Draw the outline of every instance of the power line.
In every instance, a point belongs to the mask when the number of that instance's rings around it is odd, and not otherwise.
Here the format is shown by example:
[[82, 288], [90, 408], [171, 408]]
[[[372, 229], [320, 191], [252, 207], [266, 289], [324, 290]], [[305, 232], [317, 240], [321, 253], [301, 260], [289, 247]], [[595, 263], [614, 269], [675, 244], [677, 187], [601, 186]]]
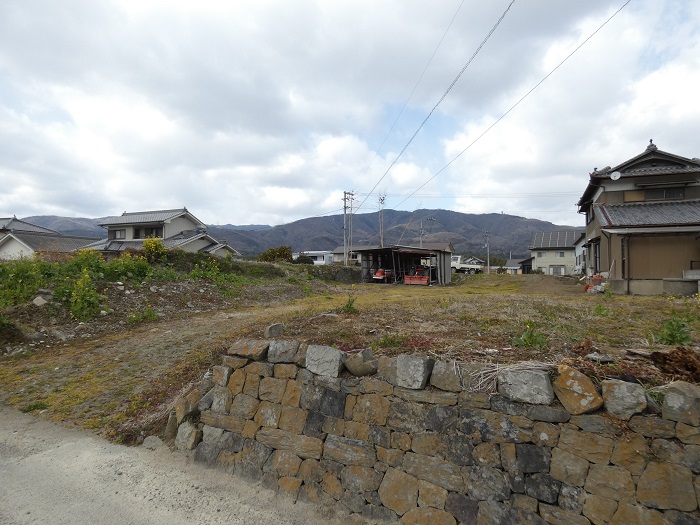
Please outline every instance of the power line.
[[[446, 97], [468, 67], [501, 23], [515, 2], [515, 0], [512, 0], [503, 13], [461, 70], [434, 106], [415, 131], [406, 144], [379, 179], [370, 192], [370, 196], [396, 163], [410, 145], [427, 121], [432, 115], [439, 105]], [[359, 210], [365, 203], [365, 198], [358, 207]]]
[[590, 35], [582, 42], [567, 56], [514, 104], [478, 136], [467, 146], [438, 171], [411, 194], [395, 206], [400, 206], [404, 202], [410, 198], [434, 179], [491, 130], [544, 82], [567, 61], [582, 47], [591, 39], [631, 2], [633, 0], [628, 0]]

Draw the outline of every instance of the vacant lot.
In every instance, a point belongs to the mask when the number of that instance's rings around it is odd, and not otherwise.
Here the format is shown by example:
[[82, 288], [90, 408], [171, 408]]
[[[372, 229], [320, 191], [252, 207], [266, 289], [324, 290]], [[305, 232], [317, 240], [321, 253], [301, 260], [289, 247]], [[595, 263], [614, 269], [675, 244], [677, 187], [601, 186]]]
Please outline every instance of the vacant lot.
[[[346, 285], [319, 279], [290, 266], [279, 277], [239, 288], [235, 296], [220, 293], [216, 287], [200, 281], [152, 282], [145, 286], [107, 285], [104, 291], [111, 312], [92, 321], [77, 323], [56, 303], [39, 307], [31, 303], [6, 309], [0, 337], [0, 400], [24, 410], [94, 430], [112, 439], [132, 441], [142, 433], [162, 424], [176, 395], [214, 365], [233, 340], [242, 337], [263, 337], [264, 328], [275, 321], [285, 323], [284, 337], [308, 343], [329, 344], [346, 350], [371, 347], [376, 355], [420, 352], [445, 360], [487, 362], [501, 365], [527, 360], [567, 362], [596, 379], [621, 376], [653, 387], [677, 379], [700, 380], [700, 362], [692, 345], [700, 336], [700, 302], [697, 298], [629, 297], [586, 294], [577, 280], [556, 277], [492, 275], [460, 276], [451, 286], [439, 287], [369, 284]], [[595, 353], [612, 359], [603, 364], [585, 357]], [[157, 312], [156, 318], [139, 314], [145, 311]], [[660, 341], [680, 341], [685, 345], [667, 344]]]

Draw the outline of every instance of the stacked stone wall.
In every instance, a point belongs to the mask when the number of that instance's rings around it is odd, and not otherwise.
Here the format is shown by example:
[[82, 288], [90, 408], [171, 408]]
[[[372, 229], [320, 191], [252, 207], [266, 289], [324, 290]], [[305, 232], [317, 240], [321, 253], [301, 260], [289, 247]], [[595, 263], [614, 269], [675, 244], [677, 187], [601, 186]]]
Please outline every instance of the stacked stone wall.
[[503, 370], [496, 376], [498, 394], [471, 391], [481, 365], [458, 365], [416, 356], [374, 359], [369, 351], [348, 354], [327, 346], [303, 346], [291, 340], [239, 340], [199, 386], [176, 403], [177, 447], [193, 455], [194, 461], [224, 470], [296, 500], [331, 506], [341, 513], [358, 514], [367, 519], [429, 525], [454, 524], [699, 524], [698, 505], [700, 494], [700, 386], [680, 382], [669, 385], [660, 408], [649, 399], [640, 385], [611, 380], [596, 387], [585, 376], [563, 365], [557, 371], [539, 370], [534, 366]]

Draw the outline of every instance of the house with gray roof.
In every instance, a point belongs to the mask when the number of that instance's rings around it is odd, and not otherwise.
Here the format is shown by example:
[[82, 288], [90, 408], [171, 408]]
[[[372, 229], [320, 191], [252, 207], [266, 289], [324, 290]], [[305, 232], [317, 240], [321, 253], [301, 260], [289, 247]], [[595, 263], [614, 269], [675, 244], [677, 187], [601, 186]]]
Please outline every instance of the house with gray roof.
[[84, 247], [88, 249], [98, 250], [107, 255], [114, 255], [129, 249], [141, 249], [145, 238], [161, 238], [166, 249], [179, 249], [189, 252], [202, 252], [217, 256], [240, 256], [239, 252], [232, 247], [225, 241], [219, 241], [207, 233], [206, 225], [189, 212], [186, 208], [178, 209], [137, 212], [124, 212], [121, 216], [108, 217], [100, 221], [99, 225], [107, 229], [107, 237]]
[[23, 221], [14, 217], [10, 218], [0, 218], [0, 259], [15, 259], [33, 256], [37, 253], [63, 253], [76, 251], [87, 244], [95, 241], [96, 239], [88, 237], [72, 236], [64, 235], [59, 232]]
[[574, 275], [576, 271], [575, 242], [584, 235], [584, 230], [571, 229], [558, 231], [540, 232], [535, 233], [529, 247], [531, 255], [531, 270], [540, 272], [546, 275]]
[[697, 293], [700, 274], [700, 159], [684, 157], [660, 150], [651, 141], [642, 153], [616, 166], [593, 170], [589, 175], [589, 182], [578, 203], [579, 211], [586, 216], [585, 263], [587, 276], [598, 275], [607, 279], [612, 293], [639, 294], [662, 294]]

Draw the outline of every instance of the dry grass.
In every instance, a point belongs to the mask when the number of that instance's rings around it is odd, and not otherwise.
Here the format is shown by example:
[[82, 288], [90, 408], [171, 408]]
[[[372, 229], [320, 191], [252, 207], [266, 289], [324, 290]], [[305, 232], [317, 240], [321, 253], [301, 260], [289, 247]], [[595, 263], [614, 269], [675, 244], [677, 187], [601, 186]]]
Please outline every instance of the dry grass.
[[[0, 359], [0, 398], [19, 408], [40, 412], [45, 417], [75, 423], [115, 439], [134, 441], [142, 431], [164, 424], [175, 395], [220, 360], [220, 354], [238, 337], [262, 337], [264, 328], [274, 321], [286, 324], [284, 337], [309, 343], [333, 345], [345, 349], [371, 347], [377, 356], [419, 351], [456, 364], [482, 362], [480, 376], [468, 378], [485, 389], [493, 388], [494, 373], [504, 366], [553, 368], [562, 359], [596, 379], [630, 374], [651, 387], [677, 378], [673, 370], [662, 372], [640, 353], [669, 349], [654, 340], [664, 321], [674, 316], [684, 319], [694, 341], [700, 337], [700, 303], [697, 298], [632, 297], [589, 295], [573, 280], [541, 276], [480, 275], [461, 278], [459, 283], [446, 287], [365, 284], [343, 286], [314, 284], [310, 294], [308, 282], [297, 285], [302, 294], [289, 289], [291, 283], [267, 284], [265, 289], [242, 289], [241, 305], [260, 306], [233, 308], [222, 299], [222, 310], [216, 310], [216, 301], [209, 295], [212, 310], [147, 324], [110, 326], [87, 337], [34, 346], [30, 352]], [[615, 363], [603, 365], [586, 360], [584, 356], [594, 351], [614, 357]], [[342, 308], [351, 299], [357, 313], [348, 313]]]

